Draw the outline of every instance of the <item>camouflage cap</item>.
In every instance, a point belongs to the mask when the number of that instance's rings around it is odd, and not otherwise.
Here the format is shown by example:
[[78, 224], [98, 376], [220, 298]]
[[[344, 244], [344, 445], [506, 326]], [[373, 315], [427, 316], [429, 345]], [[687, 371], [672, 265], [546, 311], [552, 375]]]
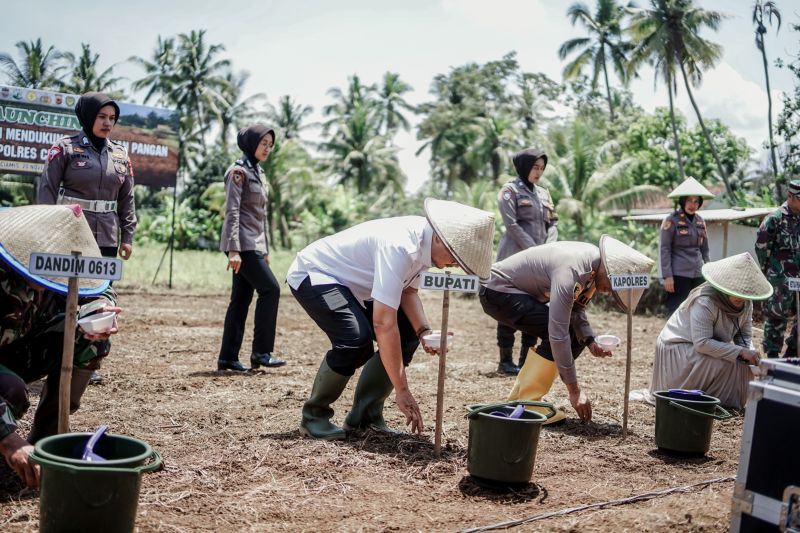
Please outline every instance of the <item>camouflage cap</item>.
[[796, 195], [800, 195], [800, 179], [788, 182], [788, 192], [793, 194]]

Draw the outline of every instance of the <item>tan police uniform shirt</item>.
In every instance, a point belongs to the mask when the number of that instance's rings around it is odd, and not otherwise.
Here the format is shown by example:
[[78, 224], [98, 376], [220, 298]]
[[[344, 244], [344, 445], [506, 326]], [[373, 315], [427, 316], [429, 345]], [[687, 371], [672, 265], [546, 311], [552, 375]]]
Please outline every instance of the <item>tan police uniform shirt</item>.
[[702, 277], [701, 269], [704, 263], [709, 261], [709, 249], [706, 224], [702, 217], [696, 212], [694, 216], [694, 220], [690, 220], [683, 211], [679, 209], [667, 217], [662, 224], [660, 238], [660, 251], [661, 273], [663, 278], [678, 276], [690, 278], [697, 278]]
[[504, 185], [498, 194], [497, 203], [506, 230], [501, 238], [498, 249], [497, 260], [502, 260], [522, 250], [549, 242], [556, 242], [558, 235], [557, 222], [558, 218], [552, 199], [547, 189], [534, 184], [533, 188], [529, 189], [520, 177]]
[[226, 170], [224, 181], [226, 193], [226, 202], [225, 217], [221, 233], [220, 250], [224, 252], [235, 251], [258, 251], [268, 255], [268, 244], [265, 230], [266, 216], [267, 191], [263, 176], [263, 172], [260, 167], [254, 167], [246, 157], [238, 160]]
[[549, 303], [548, 334], [554, 360], [564, 384], [578, 381], [571, 349], [570, 326], [574, 328], [577, 338], [581, 341], [594, 335], [586, 314], [585, 306], [593, 294], [595, 273], [600, 267], [600, 249], [593, 244], [570, 241], [562, 241], [533, 247], [522, 251], [494, 264], [491, 270], [491, 278], [485, 287], [499, 292], [530, 295], [541, 303]]
[[118, 247], [120, 235], [122, 244], [132, 244], [137, 221], [135, 213], [134, 190], [134, 172], [126, 149], [121, 143], [108, 139], [99, 153], [82, 130], [77, 134], [62, 138], [50, 148], [38, 189], [37, 204], [57, 204], [61, 195], [86, 200], [117, 201], [116, 212], [94, 212], [84, 208], [86, 218], [100, 247]]

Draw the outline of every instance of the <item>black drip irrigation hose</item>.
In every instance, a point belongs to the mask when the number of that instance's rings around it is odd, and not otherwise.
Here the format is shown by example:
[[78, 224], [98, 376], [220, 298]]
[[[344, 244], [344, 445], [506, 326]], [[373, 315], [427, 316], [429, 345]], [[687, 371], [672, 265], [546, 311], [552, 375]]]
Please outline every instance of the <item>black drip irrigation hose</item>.
[[717, 478], [679, 487], [674, 487], [632, 496], [626, 498], [568, 508], [557, 511], [539, 514], [531, 517], [462, 530], [458, 533], [474, 533], [502, 529], [506, 529], [517, 526], [554, 517], [563, 516], [581, 511], [606, 508], [655, 498], [672, 494], [689, 492], [699, 488], [704, 488], [710, 485], [735, 480], [734, 476]]

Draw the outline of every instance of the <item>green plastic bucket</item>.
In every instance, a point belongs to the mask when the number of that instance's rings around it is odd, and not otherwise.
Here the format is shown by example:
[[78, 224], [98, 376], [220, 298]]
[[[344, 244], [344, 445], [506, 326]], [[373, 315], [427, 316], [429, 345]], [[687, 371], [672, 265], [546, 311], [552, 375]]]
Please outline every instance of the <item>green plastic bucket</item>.
[[[41, 466], [40, 493], [40, 529], [41, 533], [60, 532], [133, 532], [137, 509], [141, 474], [159, 469], [162, 463], [160, 455], [145, 442], [131, 437], [105, 434], [95, 446], [94, 451], [108, 461], [86, 461], [81, 459], [83, 448], [93, 433], [70, 433], [44, 438], [36, 444], [30, 460]], [[144, 464], [151, 457], [153, 462]]]
[[665, 451], [696, 455], [703, 455], [709, 451], [714, 420], [724, 420], [733, 416], [720, 406], [720, 400], [712, 396], [706, 395], [698, 395], [696, 399], [686, 399], [671, 397], [668, 391], [657, 391], [653, 393], [656, 398], [655, 440], [658, 448]]
[[468, 457], [467, 470], [478, 485], [494, 488], [515, 488], [529, 483], [532, 475], [541, 427], [549, 416], [541, 413], [525, 410], [520, 417], [515, 419], [489, 414], [498, 411], [508, 415], [519, 405], [544, 407], [552, 411], [551, 416], [555, 413], [554, 405], [544, 402], [522, 401], [515, 401], [499, 404], [480, 404], [467, 406], [469, 422]]

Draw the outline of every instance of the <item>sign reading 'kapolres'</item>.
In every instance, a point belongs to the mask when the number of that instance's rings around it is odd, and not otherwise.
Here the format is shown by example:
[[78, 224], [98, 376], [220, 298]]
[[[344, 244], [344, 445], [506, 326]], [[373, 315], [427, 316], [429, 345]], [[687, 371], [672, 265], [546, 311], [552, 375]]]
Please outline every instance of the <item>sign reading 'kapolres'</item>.
[[612, 289], [616, 291], [630, 289], [646, 289], [649, 285], [649, 274], [624, 274], [622, 275], [612, 275], [610, 278]]
[[[76, 134], [81, 127], [74, 110], [78, 95], [0, 85], [0, 173], [35, 175], [41, 174], [50, 147], [63, 137]], [[136, 184], [157, 187], [175, 186], [178, 166], [178, 133], [179, 117], [176, 111], [119, 102], [120, 116], [111, 136], [113, 140], [121, 142], [127, 149], [133, 166]]]

